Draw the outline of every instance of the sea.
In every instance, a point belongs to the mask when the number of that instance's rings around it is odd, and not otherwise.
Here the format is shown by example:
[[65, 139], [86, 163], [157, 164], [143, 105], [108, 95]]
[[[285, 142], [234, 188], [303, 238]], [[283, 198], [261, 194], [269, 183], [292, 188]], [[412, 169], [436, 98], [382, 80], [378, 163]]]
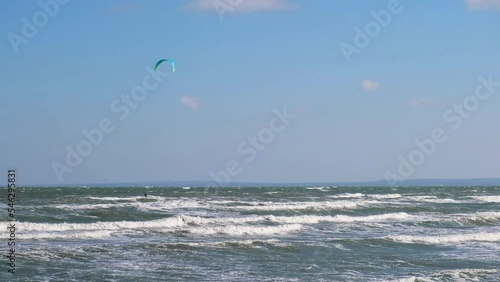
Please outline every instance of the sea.
[[500, 281], [500, 187], [467, 186], [459, 187], [236, 187], [213, 188], [179, 187], [21, 187], [16, 190], [15, 275], [8, 273], [8, 218], [6, 197], [2, 196], [1, 227], [5, 231], [0, 247], [2, 257], [0, 281], [274, 281]]

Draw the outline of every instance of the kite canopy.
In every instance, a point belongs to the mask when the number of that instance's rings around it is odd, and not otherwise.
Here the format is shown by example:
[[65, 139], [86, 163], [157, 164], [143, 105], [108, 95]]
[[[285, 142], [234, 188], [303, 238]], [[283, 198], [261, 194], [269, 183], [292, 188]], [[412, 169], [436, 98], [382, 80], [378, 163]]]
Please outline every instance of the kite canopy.
[[158, 70], [156, 69], [160, 66], [159, 65], [166, 61], [170, 62], [172, 66], [173, 72], [175, 72], [175, 63], [170, 59], [161, 59], [163, 60], [159, 60], [156, 64], [154, 70]]

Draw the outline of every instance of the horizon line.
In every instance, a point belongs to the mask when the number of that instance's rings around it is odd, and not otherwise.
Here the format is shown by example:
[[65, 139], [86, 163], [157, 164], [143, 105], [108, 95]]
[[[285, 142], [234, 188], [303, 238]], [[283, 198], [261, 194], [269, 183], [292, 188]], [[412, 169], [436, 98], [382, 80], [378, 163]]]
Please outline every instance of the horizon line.
[[[350, 186], [367, 184], [367, 186], [407, 186], [406, 182], [451, 182], [449, 181], [456, 182], [462, 181], [466, 182], [477, 181], [494, 181], [499, 183], [497, 184], [492, 184], [484, 185], [482, 186], [495, 185], [500, 185], [500, 177], [493, 177], [489, 178], [426, 178], [406, 179], [395, 185], [389, 185], [386, 180], [381, 179], [377, 180], [357, 181], [336, 181], [314, 182], [303, 181], [299, 182], [284, 182], [272, 181], [268, 182], [262, 181], [258, 181], [254, 182], [250, 181], [238, 181], [216, 185], [218, 184], [213, 181], [207, 180], [161, 180], [141, 181], [119, 182], [104, 182], [76, 183], [64, 184], [60, 183], [38, 184], [29, 183], [18, 185], [19, 188], [23, 186], [40, 187], [62, 187], [66, 186], [70, 187], [79, 186], [93, 187], [122, 185], [129, 186], [143, 185], [150, 186], [146, 184], [170, 187], [175, 187], [181, 185], [188, 185], [196, 187], [202, 187], [204, 186], [208, 188], [223, 187], [248, 186], [267, 186], [271, 185], [280, 186], [288, 186], [317, 185]], [[418, 185], [444, 185], [442, 184], [422, 183]], [[211, 184], [213, 186], [207, 186], [207, 184]]]

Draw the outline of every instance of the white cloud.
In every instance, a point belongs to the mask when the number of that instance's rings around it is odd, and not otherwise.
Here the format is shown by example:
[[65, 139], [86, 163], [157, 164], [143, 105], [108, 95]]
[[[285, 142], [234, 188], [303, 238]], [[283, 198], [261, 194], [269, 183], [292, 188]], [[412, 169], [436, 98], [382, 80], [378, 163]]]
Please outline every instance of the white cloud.
[[381, 86], [381, 85], [378, 81], [368, 80], [363, 80], [362, 83], [362, 88], [367, 91], [373, 91], [378, 90]]
[[433, 99], [425, 97], [423, 98], [414, 98], [412, 99], [408, 102], [408, 106], [415, 108], [423, 107], [424, 106], [428, 106], [432, 104], [433, 100]]
[[478, 9], [500, 9], [500, 0], [466, 0], [468, 7], [471, 9], [477, 10]]
[[248, 12], [271, 11], [287, 9], [293, 8], [297, 7], [297, 4], [291, 3], [287, 0], [193, 0], [192, 2], [185, 6], [185, 8], [196, 10], [205, 11], [213, 11], [217, 9], [227, 9], [227, 12], [238, 12], [243, 13]]
[[199, 99], [195, 97], [186, 96], [182, 96], [180, 99], [182, 104], [193, 110], [197, 110], [199, 109], [201, 104], [200, 103]]

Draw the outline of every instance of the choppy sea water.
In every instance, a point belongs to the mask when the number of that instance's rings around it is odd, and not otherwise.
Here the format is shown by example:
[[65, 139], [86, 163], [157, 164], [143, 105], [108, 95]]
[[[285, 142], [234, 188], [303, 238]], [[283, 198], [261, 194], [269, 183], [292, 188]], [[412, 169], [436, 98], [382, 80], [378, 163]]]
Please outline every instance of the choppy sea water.
[[[239, 188], [235, 187], [212, 189], [189, 187], [167, 188], [121, 187], [91, 188], [87, 187], [62, 187], [58, 188], [18, 188], [16, 197], [17, 237], [16, 277], [9, 275], [4, 262], [0, 281], [312, 281], [500, 281], [500, 187], [351, 187]], [[0, 213], [1, 225], [7, 226], [7, 212]], [[8, 248], [4, 238], [2, 253], [6, 253]]]

